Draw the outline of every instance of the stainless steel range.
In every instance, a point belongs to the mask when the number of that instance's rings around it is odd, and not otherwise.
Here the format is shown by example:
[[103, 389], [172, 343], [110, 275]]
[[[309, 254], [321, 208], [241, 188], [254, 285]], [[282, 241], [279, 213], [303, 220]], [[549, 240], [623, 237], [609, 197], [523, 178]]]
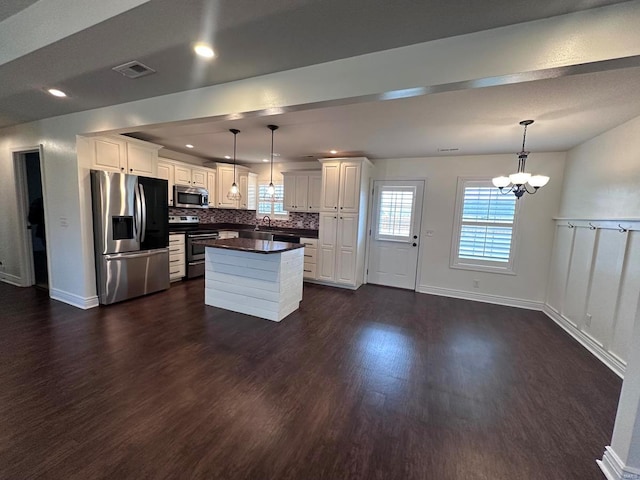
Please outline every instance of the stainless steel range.
[[185, 232], [185, 252], [186, 278], [193, 278], [203, 276], [205, 271], [205, 246], [194, 244], [194, 240], [211, 239], [215, 239], [219, 238], [218, 230], [206, 228], [201, 228], [198, 216], [169, 216], [169, 229], [173, 232]]

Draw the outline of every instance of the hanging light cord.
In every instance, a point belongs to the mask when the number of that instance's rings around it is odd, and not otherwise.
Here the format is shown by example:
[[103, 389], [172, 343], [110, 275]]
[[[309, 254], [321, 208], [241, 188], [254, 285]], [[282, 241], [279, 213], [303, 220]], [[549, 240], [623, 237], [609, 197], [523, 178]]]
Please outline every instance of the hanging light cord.
[[234, 175], [234, 179], [233, 183], [235, 184], [236, 180], [236, 148], [237, 136], [237, 132], [233, 132], [234, 136], [234, 151], [233, 155], [234, 161], [233, 167]]
[[273, 164], [274, 144], [274, 133], [275, 129], [271, 129], [271, 155], [270, 159], [271, 163], [270, 170], [270, 183], [273, 184]]

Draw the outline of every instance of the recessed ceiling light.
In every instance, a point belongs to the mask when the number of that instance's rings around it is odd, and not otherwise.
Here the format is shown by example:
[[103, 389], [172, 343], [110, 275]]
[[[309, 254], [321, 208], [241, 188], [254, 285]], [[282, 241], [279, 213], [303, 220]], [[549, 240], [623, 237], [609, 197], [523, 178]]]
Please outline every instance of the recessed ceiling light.
[[330, 153], [334, 155], [338, 153], [337, 150], [330, 150]]
[[67, 96], [66, 93], [58, 89], [53, 88], [46, 90], [52, 95], [58, 97], [65, 97]]
[[231, 159], [231, 158], [229, 155], [225, 155], [224, 158], [227, 159]]
[[185, 147], [191, 149], [192, 149], [195, 147], [191, 144], [186, 144]]
[[269, 159], [265, 158], [263, 158], [262, 161], [265, 162], [269, 162]]
[[195, 53], [200, 56], [206, 58], [212, 58], [216, 55], [212, 48], [208, 45], [204, 44], [195, 44], [194, 49]]

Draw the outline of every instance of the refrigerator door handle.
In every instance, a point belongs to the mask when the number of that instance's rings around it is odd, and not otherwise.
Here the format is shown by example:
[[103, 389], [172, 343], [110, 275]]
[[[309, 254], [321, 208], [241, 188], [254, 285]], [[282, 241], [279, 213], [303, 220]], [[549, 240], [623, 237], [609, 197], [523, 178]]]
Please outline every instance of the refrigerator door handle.
[[140, 241], [141, 243], [145, 241], [146, 234], [147, 220], [147, 214], [146, 199], [143, 184], [138, 184], [141, 200], [141, 231]]
[[141, 200], [137, 184], [135, 185], [134, 192], [134, 199], [135, 203], [134, 208], [135, 235], [135, 239], [139, 244], [141, 241], [142, 211]]
[[165, 248], [151, 250], [147, 250], [139, 252], [131, 253], [106, 254], [104, 257], [107, 261], [108, 260], [129, 259], [147, 257], [164, 254], [168, 252], [169, 248]]

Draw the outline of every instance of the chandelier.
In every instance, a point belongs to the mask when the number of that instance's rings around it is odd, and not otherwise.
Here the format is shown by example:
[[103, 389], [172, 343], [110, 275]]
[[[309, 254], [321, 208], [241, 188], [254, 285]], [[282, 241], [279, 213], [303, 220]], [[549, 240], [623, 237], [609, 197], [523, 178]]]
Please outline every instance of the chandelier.
[[[492, 179], [493, 185], [498, 188], [502, 194], [507, 194], [513, 192], [517, 199], [521, 198], [525, 192], [529, 194], [535, 194], [539, 188], [545, 186], [549, 180], [549, 176], [539, 175], [533, 175], [525, 171], [526, 161], [530, 152], [525, 151], [525, 146], [527, 127], [535, 122], [532, 120], [524, 120], [518, 123], [524, 127], [522, 148], [518, 155], [518, 168], [516, 173], [513, 173], [508, 176], [499, 176]], [[528, 189], [529, 185], [533, 190]]]

